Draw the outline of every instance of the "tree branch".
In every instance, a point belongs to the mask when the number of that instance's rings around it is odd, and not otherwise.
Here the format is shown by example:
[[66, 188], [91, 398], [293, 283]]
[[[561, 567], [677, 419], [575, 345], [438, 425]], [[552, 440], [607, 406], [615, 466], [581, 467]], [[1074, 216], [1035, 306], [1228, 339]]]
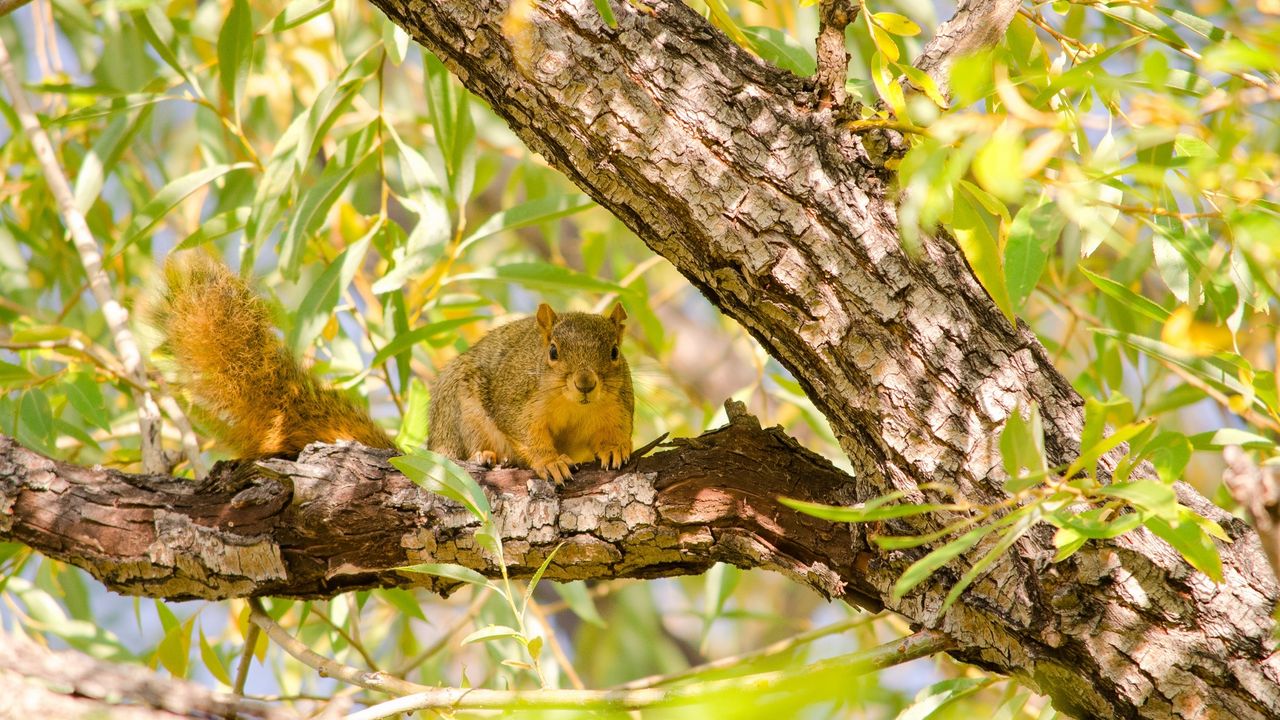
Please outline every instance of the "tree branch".
[[941, 93], [949, 94], [950, 66], [956, 59], [998, 44], [1003, 38], [1010, 23], [1021, 5], [1021, 0], [960, 0], [953, 17], [939, 27], [913, 64], [927, 73], [934, 79]]
[[119, 720], [170, 720], [187, 717], [239, 717], [245, 720], [284, 720], [297, 717], [293, 712], [258, 701], [237, 698], [227, 693], [212, 691], [197, 684], [158, 674], [144, 667], [98, 660], [76, 651], [51, 651], [26, 638], [9, 634], [0, 627], [0, 691], [6, 718], [61, 718], [108, 717]]
[[849, 0], [819, 0], [819, 32], [816, 41], [816, 68], [815, 81], [817, 85], [819, 104], [824, 105], [834, 105], [837, 109], [843, 106], [847, 98], [845, 86], [848, 72], [849, 55], [845, 45], [845, 28], [856, 19], [861, 5], [855, 5]]

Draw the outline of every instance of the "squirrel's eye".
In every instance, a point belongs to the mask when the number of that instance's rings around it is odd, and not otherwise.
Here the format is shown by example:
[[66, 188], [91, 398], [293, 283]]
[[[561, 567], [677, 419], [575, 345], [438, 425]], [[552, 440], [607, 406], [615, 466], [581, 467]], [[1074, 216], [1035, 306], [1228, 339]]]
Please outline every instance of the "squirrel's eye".
[[558, 361], [558, 348], [554, 343], [550, 345], [549, 352], [549, 359], [552, 361]]
[[615, 361], [619, 358], [619, 349], [617, 345], [614, 345], [611, 350], [611, 359]]

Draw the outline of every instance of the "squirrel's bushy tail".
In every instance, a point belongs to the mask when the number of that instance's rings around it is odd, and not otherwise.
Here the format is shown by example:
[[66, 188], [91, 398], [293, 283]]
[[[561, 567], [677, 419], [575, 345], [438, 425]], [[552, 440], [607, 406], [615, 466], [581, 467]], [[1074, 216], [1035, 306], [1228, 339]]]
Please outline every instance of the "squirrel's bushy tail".
[[276, 334], [268, 305], [221, 262], [192, 252], [185, 257], [169, 259], [165, 268], [166, 289], [148, 311], [148, 320], [163, 336], [158, 352], [171, 358], [177, 370], [177, 385], [191, 396], [193, 403], [208, 416], [218, 439], [241, 457], [258, 457], [298, 453], [308, 443], [318, 441], [354, 440], [371, 447], [394, 447], [384, 430], [342, 393], [322, 386], [303, 368]]

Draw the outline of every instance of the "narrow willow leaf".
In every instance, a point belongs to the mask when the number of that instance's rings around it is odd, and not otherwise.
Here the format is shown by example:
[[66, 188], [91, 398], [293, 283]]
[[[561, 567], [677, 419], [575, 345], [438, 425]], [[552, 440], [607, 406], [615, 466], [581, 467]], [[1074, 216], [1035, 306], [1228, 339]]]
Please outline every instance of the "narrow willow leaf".
[[428, 574], [482, 587], [490, 586], [489, 580], [476, 571], [463, 566], [447, 563], [425, 563], [394, 568], [402, 572]]
[[409, 452], [417, 448], [424, 446], [427, 434], [428, 420], [428, 403], [429, 393], [426, 385], [419, 377], [414, 376], [409, 382], [405, 409], [395, 441], [396, 446], [403, 452]]
[[609, 293], [617, 293], [623, 295], [631, 295], [632, 291], [615, 283], [603, 280], [560, 266], [544, 262], [528, 262], [507, 264], [472, 273], [452, 275], [443, 282], [447, 285], [462, 282], [482, 282], [486, 281], [511, 282], [531, 288], [549, 290], [564, 290]]
[[568, 216], [595, 206], [595, 202], [583, 194], [566, 194], [540, 198], [495, 213], [466, 237], [462, 246], [468, 246], [476, 242], [508, 230], [512, 230]]
[[1169, 317], [1170, 311], [1157, 303], [1131, 290], [1127, 287], [1108, 278], [1103, 277], [1081, 267], [1080, 272], [1101, 291], [1132, 310], [1158, 322], [1164, 323]]
[[520, 639], [524, 637], [517, 629], [502, 625], [488, 625], [470, 633], [462, 639], [460, 644], [464, 645], [501, 639], [507, 639], [511, 638]]
[[915, 562], [904, 571], [893, 587], [892, 596], [895, 600], [902, 598], [906, 593], [932, 575], [936, 570], [962, 554], [995, 529], [993, 525], [986, 525], [972, 530], [934, 550]]
[[334, 0], [291, 0], [272, 21], [270, 27], [272, 31], [278, 33], [292, 28], [302, 24], [313, 18], [332, 10]]
[[741, 28], [749, 39], [751, 49], [763, 59], [800, 77], [812, 76], [816, 70], [816, 60], [807, 48], [801, 45], [782, 30], [764, 26], [749, 26]]
[[1026, 300], [1037, 285], [1046, 267], [1049, 255], [1056, 243], [1066, 220], [1054, 202], [1042, 202], [1023, 206], [1013, 218], [1004, 252], [1005, 276], [1011, 303], [1015, 312], [1021, 312]]
[[922, 29], [916, 23], [905, 16], [894, 12], [876, 12], [871, 17], [873, 22], [891, 34], [908, 37], [918, 35]]
[[129, 246], [156, 226], [170, 211], [191, 194], [208, 184], [233, 171], [252, 168], [252, 163], [237, 163], [229, 165], [217, 165], [201, 169], [178, 178], [168, 183], [134, 215], [128, 229], [112, 249], [113, 254]]
[[1007, 420], [1000, 438], [1000, 447], [1003, 465], [1007, 475], [1006, 490], [1011, 493], [1016, 493], [1039, 482], [1041, 477], [1047, 472], [1047, 462], [1044, 449], [1044, 438], [1042, 422], [1037, 405], [1031, 404], [1028, 420], [1023, 419], [1021, 406], [1016, 407]]
[[1197, 523], [1181, 519], [1171, 521], [1159, 516], [1151, 516], [1145, 523], [1146, 527], [1177, 550], [1189, 564], [1209, 577], [1216, 583], [1221, 583], [1223, 579], [1221, 560], [1218, 550], [1209, 534]]
[[406, 350], [410, 349], [416, 344], [451, 332], [459, 328], [485, 318], [481, 316], [470, 316], [437, 322], [418, 327], [409, 332], [397, 334], [394, 340], [379, 350], [369, 366], [375, 367]]
[[224, 96], [233, 113], [239, 124], [239, 106], [252, 59], [254, 38], [252, 24], [252, 12], [247, 0], [233, 0], [232, 6], [219, 33], [217, 45], [218, 62], [217, 67]]
[[314, 340], [328, 322], [343, 290], [349, 285], [362, 264], [373, 236], [380, 231], [382, 220], [378, 219], [362, 237], [342, 251], [311, 286], [299, 307], [289, 338], [289, 344], [295, 354], [301, 354]]
[[904, 493], [892, 493], [857, 505], [845, 507], [820, 504], [786, 498], [778, 498], [782, 504], [810, 515], [835, 522], [864, 522], [912, 516], [940, 510], [955, 510], [957, 506], [937, 504], [887, 504], [903, 497]]
[[968, 192], [956, 192], [952, 228], [953, 234], [966, 257], [976, 277], [1011, 324], [1016, 321], [1005, 280], [998, 244], [990, 226]]
[[411, 453], [390, 459], [390, 463], [406, 475], [410, 480], [428, 490], [449, 498], [465, 506], [475, 515], [483, 520], [488, 520], [492, 513], [488, 498], [473, 477], [454, 462], [443, 455], [424, 449], [418, 449]]
[[553, 585], [553, 589], [566, 603], [575, 615], [584, 621], [599, 627], [605, 627], [605, 623], [598, 610], [585, 583], [581, 581], [574, 581], [569, 583], [557, 583]]
[[966, 589], [1037, 522], [1041, 515], [1040, 507], [1032, 505], [1021, 508], [1013, 514], [1024, 514], [1013, 526], [1006, 530], [998, 542], [970, 568], [950, 590], [944, 600], [941, 612], [946, 612]]

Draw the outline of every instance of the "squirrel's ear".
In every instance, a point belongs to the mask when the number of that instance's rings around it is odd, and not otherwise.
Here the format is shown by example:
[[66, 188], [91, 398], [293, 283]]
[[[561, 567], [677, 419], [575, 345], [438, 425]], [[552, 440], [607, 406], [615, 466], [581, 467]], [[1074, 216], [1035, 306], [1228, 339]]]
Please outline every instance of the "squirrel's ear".
[[621, 324], [626, 320], [628, 316], [622, 304], [617, 302], [608, 316], [615, 324]]
[[619, 340], [622, 338], [625, 330], [625, 321], [628, 316], [622, 304], [618, 301], [614, 306], [608, 317], [616, 327]]
[[552, 308], [546, 303], [541, 303], [537, 310], [536, 319], [544, 337], [549, 339], [552, 328], [556, 321], [556, 314]]

